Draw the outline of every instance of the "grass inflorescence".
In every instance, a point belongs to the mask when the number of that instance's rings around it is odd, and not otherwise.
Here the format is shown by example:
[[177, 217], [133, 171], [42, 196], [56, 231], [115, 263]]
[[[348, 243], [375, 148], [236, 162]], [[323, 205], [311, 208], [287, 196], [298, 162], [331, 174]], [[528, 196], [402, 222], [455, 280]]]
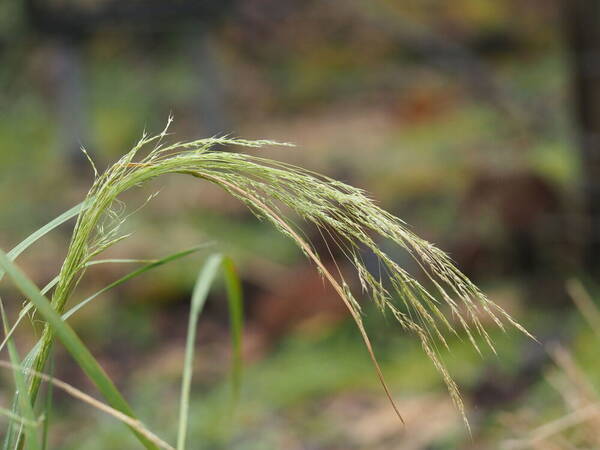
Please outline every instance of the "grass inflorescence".
[[[223, 145], [255, 148], [270, 145], [290, 145], [267, 141], [253, 141], [223, 137], [203, 139], [188, 142], [166, 143], [166, 130], [155, 136], [144, 135], [137, 145], [103, 173], [96, 175], [94, 182], [81, 207], [70, 243], [51, 298], [51, 306], [60, 316], [87, 268], [97, 255], [126, 237], [120, 233], [120, 225], [126, 220], [118, 197], [124, 192], [166, 174], [185, 174], [216, 184], [246, 205], [260, 219], [268, 221], [282, 233], [293, 240], [335, 290], [346, 306], [357, 325], [382, 384], [397, 414], [401, 417], [384, 380], [362, 320], [361, 304], [340, 271], [333, 272], [322, 262], [321, 257], [294, 222], [297, 216], [317, 227], [332, 245], [336, 245], [353, 266], [362, 290], [361, 295], [368, 295], [382, 311], [392, 315], [404, 329], [414, 334], [420, 341], [425, 352], [441, 375], [457, 408], [467, 421], [458, 389], [437, 352], [438, 343], [447, 348], [445, 333], [457, 333], [447, 314], [451, 314], [479, 352], [476, 335], [480, 335], [493, 350], [493, 345], [480, 317], [487, 316], [500, 327], [509, 324], [528, 334], [526, 330], [517, 323], [501, 308], [491, 301], [458, 269], [444, 252], [412, 232], [403, 221], [382, 209], [361, 190], [330, 178], [295, 166], [252, 155], [218, 150]], [[47, 323], [38, 344], [22, 364], [36, 374], [44, 370], [55, 335], [55, 328]], [[377, 242], [384, 238], [403, 249], [416, 261], [432, 290], [427, 288], [393, 260]], [[37, 396], [41, 378], [29, 376], [28, 381], [28, 396], [33, 402]], [[380, 264], [376, 275], [363, 262], [365, 251], [372, 253]]]

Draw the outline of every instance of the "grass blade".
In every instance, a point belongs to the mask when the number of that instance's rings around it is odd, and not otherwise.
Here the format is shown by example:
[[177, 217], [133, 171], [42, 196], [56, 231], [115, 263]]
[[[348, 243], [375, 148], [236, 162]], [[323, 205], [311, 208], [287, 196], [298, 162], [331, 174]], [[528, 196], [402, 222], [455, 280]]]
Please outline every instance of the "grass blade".
[[[82, 202], [65, 212], [37, 230], [21, 242], [6, 254], [9, 260], [13, 261], [25, 250], [39, 239], [51, 231], [79, 214], [84, 209], [84, 203]], [[0, 267], [0, 280], [2, 280], [5, 271]]]
[[42, 436], [42, 450], [47, 450], [48, 441], [49, 427], [51, 415], [52, 408], [53, 394], [53, 389], [54, 385], [52, 382], [54, 375], [54, 355], [52, 354], [50, 358], [50, 381], [47, 386], [46, 399], [44, 407], [44, 418]]
[[193, 370], [194, 351], [196, 334], [196, 328], [197, 322], [206, 300], [208, 293], [223, 259], [222, 255], [218, 254], [214, 254], [209, 257], [198, 276], [192, 295], [186, 343], [184, 364], [182, 382], [177, 443], [177, 450], [184, 450], [185, 444], [188, 421], [189, 401], [191, 382]]
[[[200, 245], [186, 250], [171, 254], [163, 258], [157, 260], [153, 260], [149, 263], [131, 272], [119, 279], [111, 283], [85, 299], [61, 316], [64, 321], [76, 312], [100, 295], [124, 283], [129, 280], [142, 274], [152, 269], [167, 263], [186, 256], [203, 249], [206, 245]], [[0, 344], [0, 351], [1, 351], [9, 337], [13, 334], [18, 325], [25, 316], [33, 307], [33, 303], [28, 303], [20, 312], [17, 320], [3, 340]], [[117, 262], [138, 262], [142, 260], [102, 260], [100, 261], [93, 261], [87, 265], [93, 265]], [[54, 277], [40, 292], [44, 294], [54, 287], [58, 281], [58, 277]], [[30, 355], [27, 355], [26, 360], [30, 358]]]
[[[100, 365], [70, 326], [62, 319], [52, 307], [50, 303], [39, 291], [33, 282], [27, 278], [25, 274], [12, 263], [4, 252], [0, 250], [0, 265], [13, 281], [17, 287], [34, 305], [52, 329], [86, 374], [94, 383], [111, 406], [127, 415], [134, 417], [132, 410]], [[133, 432], [142, 444], [149, 449], [157, 449], [156, 445], [131, 427]]]
[[65, 320], [70, 317], [76, 312], [100, 295], [111, 289], [120, 285], [131, 279], [136, 277], [152, 269], [181, 258], [185, 257], [206, 247], [206, 245], [200, 245], [183, 251], [172, 254], [158, 260], [152, 262], [134, 270], [121, 278], [111, 283], [89, 297], [82, 301], [65, 313], [62, 317]]
[[[149, 263], [129, 273], [121, 278], [110, 284], [78, 304], [61, 316], [63, 320], [65, 320], [103, 293], [124, 283], [129, 280], [142, 274], [152, 269], [184, 257], [196, 252], [208, 246], [210, 244], [203, 244], [178, 252], [171, 254], [157, 260], [153, 260]], [[29, 303], [21, 311], [17, 320], [0, 345], [0, 351], [12, 335], [20, 322], [33, 307], [33, 303]], [[41, 344], [39, 341], [31, 350], [25, 358], [22, 364], [28, 369], [41, 349]], [[93, 261], [87, 265], [92, 265], [110, 262], [133, 262], [138, 260], [102, 260], [100, 261]], [[41, 293], [44, 294], [50, 290], [58, 280], [58, 276], [42, 289]]]
[[[33, 307], [34, 304], [28, 303], [20, 311], [17, 319], [10, 329], [5, 335], [4, 340], [0, 344], [0, 351], [3, 349], [10, 337], [11, 337], [22, 320]], [[58, 283], [58, 275], [46, 285], [40, 292], [43, 296]]]
[[225, 281], [230, 321], [232, 352], [232, 381], [233, 403], [235, 405], [239, 397], [241, 383], [243, 363], [242, 352], [243, 318], [243, 296], [241, 283], [233, 262], [230, 257], [223, 257], [222, 265]]
[[193, 371], [194, 350], [195, 346], [197, 323], [210, 289], [220, 268], [223, 270], [225, 281], [232, 334], [232, 351], [233, 357], [232, 372], [233, 398], [235, 403], [239, 395], [242, 367], [242, 355], [241, 350], [243, 326], [243, 300], [241, 283], [231, 259], [220, 254], [213, 254], [207, 260], [197, 279], [192, 296], [188, 326], [182, 382], [177, 449], [181, 450], [185, 448], [188, 421], [190, 390]]
[[[73, 386], [58, 379], [45, 374], [25, 367], [17, 367], [25, 373], [40, 379], [63, 391], [72, 397], [97, 409], [134, 428], [153, 442], [160, 448], [168, 450], [175, 450], [174, 447], [168, 444], [145, 427], [143, 423], [113, 408], [89, 395]], [[13, 369], [18, 368], [6, 361], [0, 360], [0, 367], [7, 369]]]
[[6, 416], [11, 422], [15, 422], [25, 427], [34, 427], [38, 426], [38, 422], [33, 422], [20, 416], [16, 414], [12, 411], [6, 408], [0, 407], [0, 415]]
[[[138, 420], [115, 409], [67, 383], [58, 379], [25, 367], [17, 367], [6, 361], [0, 360], [0, 367], [10, 369], [19, 369], [26, 373], [42, 380], [63, 391], [74, 398], [83, 402], [111, 416], [135, 429], [141, 434], [145, 436], [151, 441], [155, 443], [157, 447], [168, 450], [175, 450], [173, 447], [161, 439], [149, 430]], [[10, 412], [11, 415], [15, 414]]]
[[[84, 201], [68, 210], [34, 232], [8, 252], [7, 256], [10, 261], [14, 261], [17, 257], [38, 240], [56, 228], [79, 214], [84, 208]], [[2, 280], [5, 274], [4, 269], [0, 267], [0, 281]], [[2, 345], [2, 346], [7, 342], [6, 338]], [[7, 439], [10, 434], [8, 431], [7, 435]], [[12, 334], [12, 329], [8, 336]], [[22, 317], [18, 318], [20, 322]]]
[[[36, 419], [27, 387], [23, 374], [20, 369], [14, 368], [13, 373], [14, 379], [17, 391], [16, 395], [21, 414], [28, 422], [36, 422]], [[23, 427], [24, 432], [26, 439], [26, 448], [36, 450], [41, 448], [39, 440], [35, 429], [30, 427]], [[13, 366], [20, 367], [20, 359], [14, 342], [11, 338], [7, 343], [10, 359]], [[0, 304], [0, 312], [5, 333], [8, 331], [8, 321], [3, 307]]]

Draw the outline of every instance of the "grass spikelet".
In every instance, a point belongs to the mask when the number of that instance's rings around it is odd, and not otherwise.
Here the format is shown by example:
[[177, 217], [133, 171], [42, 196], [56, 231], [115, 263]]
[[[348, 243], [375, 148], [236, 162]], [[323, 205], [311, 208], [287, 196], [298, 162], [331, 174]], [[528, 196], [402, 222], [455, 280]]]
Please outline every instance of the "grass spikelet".
[[[362, 322], [360, 305], [341, 274], [334, 276], [321, 261], [320, 257], [293, 222], [290, 212], [313, 224], [336, 245], [354, 266], [363, 294], [369, 295], [383, 312], [389, 311], [404, 329], [412, 333], [419, 339], [425, 352], [440, 373], [456, 406], [466, 421], [464, 407], [457, 388], [436, 350], [436, 342], [448, 347], [443, 334], [456, 331], [446, 316], [448, 311], [454, 316], [477, 350], [476, 335], [480, 335], [492, 349], [493, 345], [481, 321], [481, 315], [487, 315], [500, 327], [507, 323], [530, 335], [504, 311], [492, 302], [465, 276], [457, 269], [446, 254], [408, 229], [404, 222], [376, 205], [362, 190], [310, 171], [287, 164], [247, 154], [219, 151], [217, 146], [228, 145], [254, 148], [269, 145], [281, 145], [271, 141], [251, 141], [226, 137], [217, 137], [167, 145], [164, 141], [167, 129], [157, 136], [144, 136], [132, 149], [106, 171], [96, 177], [79, 215], [68, 251], [52, 299], [52, 306], [61, 314], [69, 298], [93, 257], [124, 237], [118, 233], [125, 216], [117, 196], [161, 175], [175, 173], [188, 175], [216, 184], [246, 205], [256, 216], [273, 224], [278, 230], [292, 239], [338, 293], [357, 325], [386, 393], [399, 416], [376, 359]], [[433, 294], [401, 267], [375, 242], [380, 239], [387, 239], [410, 254], [438, 293]], [[31, 367], [35, 371], [42, 371], [53, 339], [53, 331], [46, 325]], [[366, 267], [361, 256], [366, 249], [379, 260], [380, 273], [375, 277]], [[39, 385], [39, 377], [29, 380], [31, 398], [35, 398]]]

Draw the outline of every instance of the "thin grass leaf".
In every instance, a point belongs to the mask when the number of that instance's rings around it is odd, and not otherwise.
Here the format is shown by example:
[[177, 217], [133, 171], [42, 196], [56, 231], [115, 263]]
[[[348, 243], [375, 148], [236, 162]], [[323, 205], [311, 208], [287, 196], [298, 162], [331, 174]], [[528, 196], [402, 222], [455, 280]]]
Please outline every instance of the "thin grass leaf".
[[[10, 250], [7, 255], [10, 260], [13, 261], [28, 248], [38, 240], [56, 228], [79, 214], [84, 208], [84, 203], [80, 203], [57, 217], [42, 227], [37, 230]], [[12, 427], [9, 427], [5, 441], [5, 445], [10, 436]], [[5, 272], [1, 267], [0, 270], [0, 281], [4, 278]], [[0, 348], [4, 346], [8, 338], [8, 335], [7, 337], [0, 347]], [[2, 306], [1, 299], [0, 301], [0, 306]]]
[[[12, 263], [4, 252], [0, 250], [0, 265], [16, 286], [35, 306], [37, 310], [43, 317], [66, 348], [86, 374], [96, 386], [111, 406], [129, 416], [134, 417], [132, 410], [103, 369], [77, 335], [52, 307], [50, 303], [39, 291], [35, 284], [27, 278], [25, 274]], [[148, 449], [157, 449], [156, 445], [150, 441], [136, 430], [132, 428], [131, 429], [141, 443]]]
[[189, 412], [189, 401], [192, 377], [197, 323], [211, 286], [217, 274], [219, 267], [223, 260], [223, 256], [219, 254], [214, 254], [209, 257], [200, 272], [196, 281], [192, 295], [188, 325], [181, 387], [180, 406], [178, 425], [177, 450], [184, 450], [187, 432]]
[[155, 259], [103, 259], [101, 260], [96, 260], [86, 263], [86, 267], [90, 267], [96, 265], [113, 263], [120, 264], [150, 264], [158, 261]]
[[[22, 320], [33, 308], [33, 304], [29, 302], [21, 309], [18, 315], [17, 319], [9, 331], [5, 335], [4, 340], [0, 344], [0, 351], [3, 349], [7, 342], [11, 337]], [[43, 296], [58, 283], [58, 277], [56, 277], [48, 283], [40, 292]]]
[[40, 372], [36, 372], [28, 368], [16, 366], [6, 361], [0, 360], [0, 367], [15, 370], [20, 370], [34, 377], [36, 377], [60, 389], [75, 398], [113, 417], [134, 429], [151, 441], [159, 448], [163, 448], [169, 450], [175, 450], [172, 446], [161, 439], [145, 427], [140, 421], [113, 408], [106, 404], [101, 402], [82, 391], [65, 382]]
[[[116, 287], [135, 277], [140, 275], [152, 269], [184, 257], [196, 252], [212, 244], [207, 244], [199, 245], [182, 251], [171, 254], [157, 260], [154, 260], [148, 264], [131, 272], [123, 277], [110, 284], [73, 307], [61, 316], [64, 321], [100, 295], [111, 289]], [[33, 303], [28, 303], [24, 309], [20, 312], [17, 320], [3, 341], [0, 345], [0, 351], [12, 335], [20, 322], [33, 307]], [[25, 358], [23, 362], [24, 367], [31, 368], [35, 359], [40, 352], [42, 347], [42, 342], [38, 341]], [[44, 294], [52, 288], [58, 280], [58, 276], [44, 287], [41, 293]], [[98, 264], [107, 262], [121, 262], [121, 260], [116, 261], [110, 260], [105, 260], [101, 261], [92, 261]], [[128, 262], [134, 260], [126, 260]]]
[[[45, 235], [64, 223], [78, 215], [84, 209], [84, 203], [82, 202], [57, 217], [42, 227], [37, 230], [21, 242], [7, 253], [8, 258], [13, 261], [30, 246]], [[0, 279], [1, 281], [4, 275], [4, 270], [0, 268]]]
[[[189, 249], [171, 254], [165, 257], [155, 260], [128, 260], [99, 260], [90, 262], [87, 266], [110, 263], [122, 263], [147, 262], [147, 264], [131, 272], [119, 279], [111, 283], [82, 301], [61, 316], [64, 321], [100, 295], [152, 269], [184, 257], [205, 248], [208, 244], [193, 247]], [[20, 311], [17, 319], [8, 333], [0, 344], [0, 352], [8, 339], [15, 331], [21, 321], [33, 308], [33, 303], [27, 303], [25, 307]], [[45, 295], [58, 281], [58, 277], [54, 277], [40, 292]], [[26, 361], [32, 356], [28, 355], [25, 359]]]
[[[15, 383], [17, 400], [21, 414], [28, 422], [37, 422], [33, 409], [26, 382], [21, 371], [17, 369], [12, 371]], [[34, 450], [41, 449], [40, 442], [35, 428], [27, 427], [22, 427], [26, 438], [26, 448]], [[14, 366], [19, 367], [21, 362], [15, 344], [11, 338], [7, 344], [9, 355], [11, 362]], [[0, 304], [0, 312], [5, 333], [8, 331], [8, 321], [3, 307]]]
[[54, 358], [51, 354], [50, 361], [50, 381], [47, 386], [46, 399], [44, 406], [44, 417], [42, 435], [42, 450], [46, 450], [48, 445], [48, 437], [49, 433], [50, 423], [52, 408], [54, 388], [52, 381], [54, 377]]
[[232, 371], [231, 375], [232, 381], [233, 405], [237, 403], [239, 396], [241, 384], [243, 364], [242, 353], [242, 342], [244, 317], [243, 304], [243, 296], [241, 283], [233, 262], [231, 258], [224, 256], [221, 265], [223, 270], [227, 295], [228, 306], [230, 322], [232, 353]]
[[35, 427], [39, 426], [39, 422], [33, 422], [20, 416], [16, 414], [12, 411], [6, 408], [0, 407], [0, 415], [7, 417], [9, 421], [14, 422], [25, 427]]
[[131, 272], [119, 279], [111, 283], [82, 301], [61, 316], [65, 320], [69, 318], [75, 313], [88, 304], [100, 295], [150, 270], [194, 253], [202, 249], [206, 248], [206, 245], [200, 245], [183, 251], [171, 254], [163, 258], [151, 262]]

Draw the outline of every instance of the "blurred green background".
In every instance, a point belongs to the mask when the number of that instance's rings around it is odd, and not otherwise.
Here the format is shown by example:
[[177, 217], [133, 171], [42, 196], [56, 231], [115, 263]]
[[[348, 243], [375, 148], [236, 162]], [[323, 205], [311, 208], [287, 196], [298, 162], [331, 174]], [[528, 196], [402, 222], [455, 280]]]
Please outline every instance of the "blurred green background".
[[[221, 291], [212, 294], [199, 326], [191, 421], [191, 448], [308, 449], [599, 448], [598, 413], [576, 414], [598, 403], [594, 386], [599, 386], [598, 337], [571, 299], [588, 295], [568, 280], [580, 279], [593, 298], [598, 265], [596, 207], [600, 182], [596, 94], [600, 20], [598, 1], [484, 0], [342, 1], [242, 0], [217, 1], [3, 0], [0, 4], [0, 245], [5, 250], [85, 196], [94, 172], [79, 148], [83, 145], [101, 170], [135, 144], [143, 132], [160, 133], [171, 113], [176, 118], [170, 130], [178, 140], [225, 134], [293, 142], [298, 147], [261, 150], [259, 154], [316, 170], [368, 190], [383, 207], [405, 220], [416, 232], [449, 252], [462, 270], [541, 341], [538, 345], [515, 332], [492, 331], [500, 354], [479, 356], [461, 336], [453, 338], [453, 352], [443, 354], [464, 395], [472, 428], [472, 438], [452, 406], [442, 382], [417, 342], [373, 309], [366, 324], [407, 425], [400, 427], [379, 385], [359, 335], [341, 305], [293, 245], [220, 191], [179, 176], [160, 180], [124, 198], [132, 210], [154, 191], [161, 194], [127, 222], [134, 236], [110, 250], [110, 258], [155, 258], [205, 241], [234, 258], [243, 277], [246, 299], [245, 368], [242, 397], [233, 417], [227, 412], [229, 347], [226, 305]], [[159, 269], [103, 296], [72, 322], [150, 428], [173, 441], [190, 292], [204, 255], [196, 255]], [[122, 425], [58, 393], [51, 437], [52, 449], [137, 448]], [[70, 227], [63, 227], [22, 257], [20, 264], [40, 286], [55, 276], [66, 248]], [[83, 297], [122, 275], [128, 269], [115, 265], [90, 269], [76, 295]], [[93, 393], [93, 387], [59, 347], [54, 375]], [[540, 425], [572, 414], [580, 419], [535, 441]], [[1, 374], [0, 405], [10, 400], [10, 373]], [[1, 289], [16, 312], [21, 302], [5, 281]], [[26, 328], [19, 337], [25, 345], [34, 339]], [[398, 262], [414, 270], [407, 255], [398, 254]]]

